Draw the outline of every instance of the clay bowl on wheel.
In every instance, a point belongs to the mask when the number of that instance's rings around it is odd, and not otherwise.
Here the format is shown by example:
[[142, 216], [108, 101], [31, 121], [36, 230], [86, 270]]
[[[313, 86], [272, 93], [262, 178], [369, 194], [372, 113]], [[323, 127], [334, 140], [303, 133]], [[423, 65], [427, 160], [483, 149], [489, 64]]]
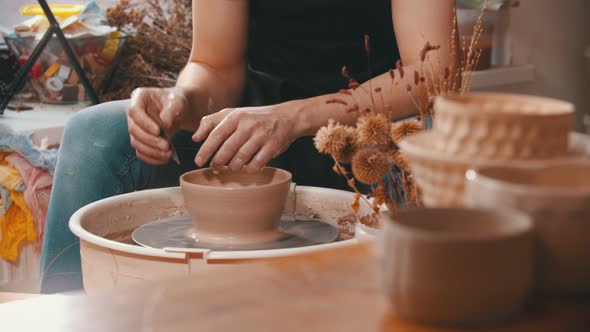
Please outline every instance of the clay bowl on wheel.
[[507, 209], [474, 209], [429, 208], [401, 210], [391, 216], [382, 214], [382, 230], [378, 243], [382, 271], [381, 276], [385, 294], [395, 315], [404, 319], [439, 325], [474, 325], [505, 320], [522, 309], [533, 283], [533, 247], [532, 222], [525, 213]]
[[277, 168], [265, 167], [258, 173], [251, 174], [243, 171], [231, 171], [228, 167], [218, 172], [209, 168], [196, 170], [183, 174], [180, 178], [180, 184], [186, 206], [191, 216], [195, 227], [197, 240], [210, 243], [244, 244], [270, 241], [274, 240], [280, 236], [277, 227], [290, 190], [292, 177], [291, 173]]

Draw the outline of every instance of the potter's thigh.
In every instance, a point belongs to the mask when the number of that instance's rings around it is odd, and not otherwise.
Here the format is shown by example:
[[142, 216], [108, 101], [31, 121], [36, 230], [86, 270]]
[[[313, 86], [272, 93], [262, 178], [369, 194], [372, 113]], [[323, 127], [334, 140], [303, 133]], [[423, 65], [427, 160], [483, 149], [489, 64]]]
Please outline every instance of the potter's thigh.
[[141, 189], [177, 185], [179, 174], [192, 168], [196, 144], [190, 142], [190, 133], [179, 134], [173, 138], [183, 164], [179, 166], [173, 163], [162, 166], [149, 165], [137, 158], [129, 140], [125, 110], [128, 101], [119, 101], [97, 105], [75, 114], [66, 126], [60, 147], [46, 222], [43, 248], [41, 260], [41, 290], [44, 294], [79, 289], [82, 284], [78, 238], [68, 229], [68, 222], [72, 214], [83, 206], [104, 198]]
[[148, 188], [155, 188], [178, 185], [178, 178], [182, 173], [194, 168], [194, 158], [199, 145], [191, 141], [191, 133], [185, 132], [180, 132], [173, 137], [173, 144], [176, 148], [182, 162], [180, 166], [171, 161], [165, 165], [151, 165], [136, 157], [136, 153], [130, 142], [125, 111], [129, 101], [125, 100], [100, 104], [87, 108], [74, 116], [67, 124], [60, 150], [58, 167], [68, 165], [72, 168], [76, 168], [76, 172], [69, 172], [94, 178], [96, 182], [93, 190], [99, 190], [98, 196], [105, 197]]

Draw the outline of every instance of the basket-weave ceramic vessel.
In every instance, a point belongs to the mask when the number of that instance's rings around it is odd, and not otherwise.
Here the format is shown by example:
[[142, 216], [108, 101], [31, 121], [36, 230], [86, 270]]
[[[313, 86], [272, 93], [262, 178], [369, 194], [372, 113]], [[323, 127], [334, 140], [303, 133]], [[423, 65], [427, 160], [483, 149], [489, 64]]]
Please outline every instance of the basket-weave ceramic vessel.
[[436, 141], [434, 148], [450, 155], [475, 157], [493, 160], [536, 159], [552, 158], [566, 154], [568, 146], [568, 135], [572, 127], [575, 106], [568, 102], [548, 98], [522, 95], [494, 93], [472, 93], [467, 95], [457, 96], [436, 97], [434, 106], [436, 113], [433, 123], [433, 130], [439, 134], [440, 139]]
[[570, 133], [570, 147], [568, 153], [562, 157], [544, 160], [512, 160], [508, 161], [494, 160], [464, 156], [453, 156], [435, 149], [436, 141], [442, 139], [433, 131], [428, 131], [411, 136], [401, 142], [400, 147], [407, 157], [417, 185], [421, 188], [423, 201], [426, 206], [449, 206], [454, 207], [463, 206], [465, 185], [466, 184], [465, 173], [470, 168], [477, 168], [485, 166], [503, 166], [507, 165], [529, 167], [535, 166], [542, 167], [578, 158], [590, 158], [590, 136], [574, 133]]

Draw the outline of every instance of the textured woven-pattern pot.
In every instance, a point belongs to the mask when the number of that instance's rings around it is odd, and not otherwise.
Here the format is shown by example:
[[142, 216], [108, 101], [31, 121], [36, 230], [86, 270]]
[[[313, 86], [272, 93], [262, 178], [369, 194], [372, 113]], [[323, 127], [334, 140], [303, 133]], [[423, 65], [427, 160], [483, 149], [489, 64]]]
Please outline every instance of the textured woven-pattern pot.
[[590, 158], [588, 153], [590, 146], [590, 136], [572, 133], [570, 135], [570, 147], [568, 153], [563, 157], [544, 160], [492, 160], [481, 158], [455, 156], [438, 151], [434, 148], [436, 141], [441, 139], [439, 135], [433, 131], [428, 131], [411, 136], [401, 142], [400, 147], [407, 157], [417, 185], [421, 188], [423, 200], [426, 206], [443, 206], [452, 207], [463, 206], [466, 181], [465, 176], [466, 171], [471, 168], [478, 168], [484, 166], [503, 166], [507, 165], [528, 167], [537, 166], [546, 166], [577, 158]]
[[490, 93], [473, 93], [468, 95], [440, 97], [436, 98], [434, 107], [436, 112], [432, 129], [439, 134], [441, 139], [436, 142], [434, 149], [451, 155], [475, 157], [496, 160], [524, 160], [553, 158], [566, 154], [568, 146], [568, 135], [572, 127], [574, 110], [573, 104], [558, 100], [540, 97], [510, 94]]

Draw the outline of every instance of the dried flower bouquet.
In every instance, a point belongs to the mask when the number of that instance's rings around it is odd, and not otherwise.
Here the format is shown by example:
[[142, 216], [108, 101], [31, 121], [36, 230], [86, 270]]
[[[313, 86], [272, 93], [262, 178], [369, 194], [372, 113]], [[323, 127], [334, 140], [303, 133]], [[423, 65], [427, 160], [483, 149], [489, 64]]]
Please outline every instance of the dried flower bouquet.
[[[333, 170], [347, 179], [348, 184], [356, 193], [352, 208], [357, 220], [371, 227], [378, 227], [380, 210], [385, 204], [391, 212], [402, 206], [409, 207], [416, 207], [421, 205], [420, 189], [416, 186], [405, 156], [399, 149], [397, 143], [409, 135], [415, 134], [428, 128], [434, 114], [433, 97], [467, 93], [471, 82], [468, 73], [476, 67], [481, 55], [481, 50], [478, 46], [478, 41], [483, 31], [482, 19], [484, 12], [484, 6], [474, 27], [471, 39], [459, 41], [457, 31], [457, 16], [454, 12], [453, 29], [448, 46], [449, 52], [447, 66], [441, 66], [440, 45], [432, 45], [427, 41], [420, 53], [420, 63], [417, 70], [411, 73], [405, 72], [401, 61], [397, 61], [396, 66], [397, 71], [389, 70], [389, 85], [365, 88], [350, 76], [345, 66], [341, 74], [349, 80], [349, 89], [339, 91], [350, 96], [352, 89], [368, 95], [373, 106], [361, 111], [357, 104], [351, 105], [346, 112], [357, 112], [358, 119], [355, 127], [347, 126], [332, 121], [316, 133], [315, 146], [320, 153], [331, 155], [334, 160]], [[408, 96], [417, 110], [417, 116], [413, 120], [397, 122], [392, 121], [393, 110], [390, 105], [383, 105], [383, 94], [390, 92], [407, 75], [413, 75], [413, 84], [408, 84], [405, 88]], [[361, 201], [371, 205], [374, 211], [373, 215], [359, 216], [358, 212]], [[361, 194], [357, 183], [370, 185], [372, 191], [367, 195]], [[370, 37], [365, 35], [365, 52], [370, 59]], [[328, 103], [343, 103], [342, 99], [337, 98], [326, 101]], [[344, 166], [350, 164], [349, 168]]]

